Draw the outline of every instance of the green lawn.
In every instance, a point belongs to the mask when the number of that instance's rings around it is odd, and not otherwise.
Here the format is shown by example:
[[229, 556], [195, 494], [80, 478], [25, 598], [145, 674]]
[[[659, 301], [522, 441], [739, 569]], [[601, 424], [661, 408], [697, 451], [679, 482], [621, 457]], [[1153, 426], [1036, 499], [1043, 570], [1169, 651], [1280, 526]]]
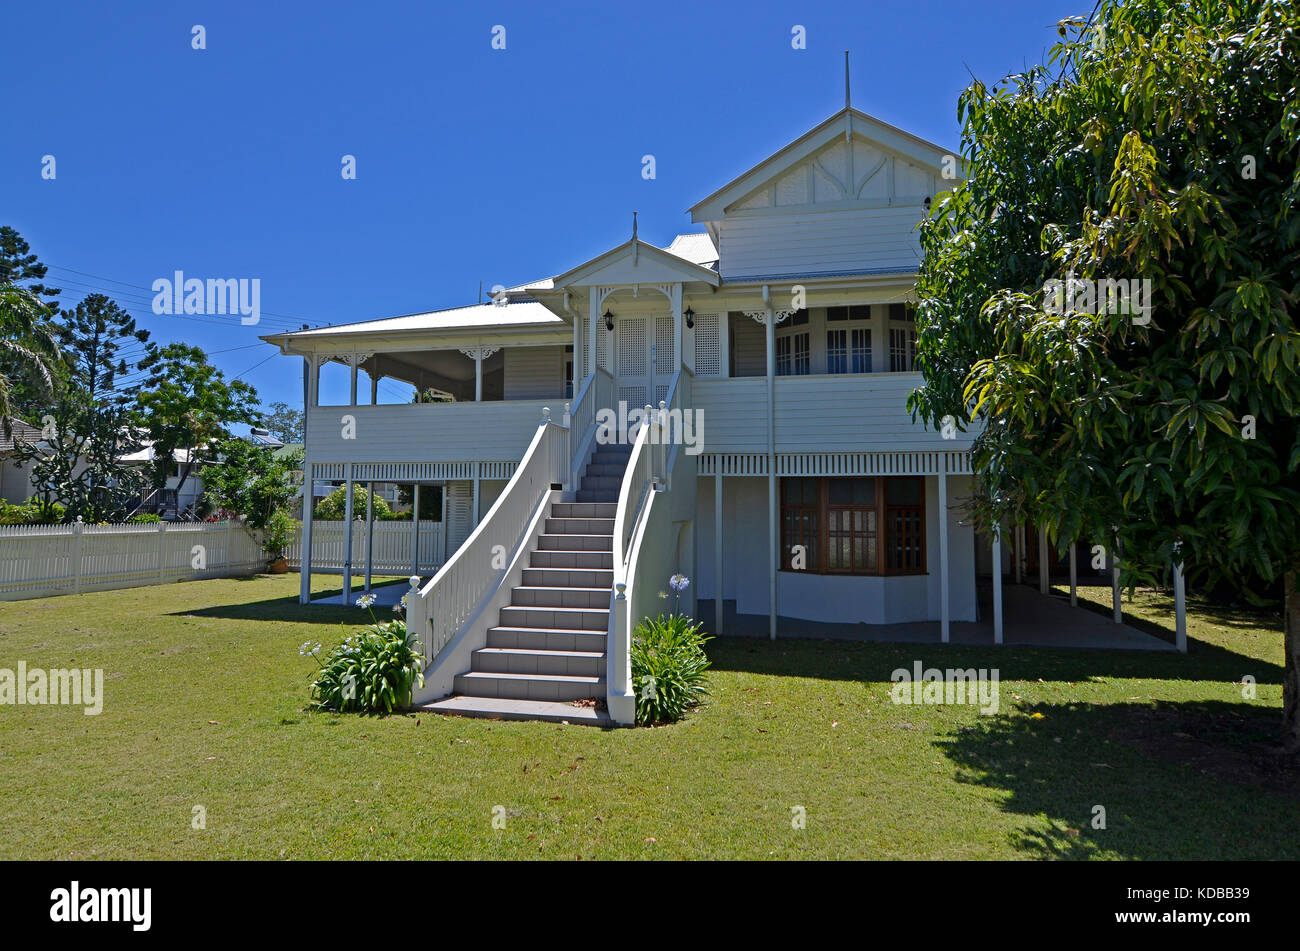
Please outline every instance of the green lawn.
[[[690, 858], [1300, 858], [1300, 773], [1268, 752], [1282, 704], [1279, 616], [1214, 610], [1192, 600], [1190, 656], [730, 639], [711, 642], [713, 697], [684, 723], [659, 729], [618, 730], [407, 715], [379, 719], [305, 712], [313, 661], [296, 653], [306, 639], [332, 644], [366, 617], [359, 609], [298, 607], [296, 575], [175, 584], [0, 605], [0, 668], [103, 667], [106, 678], [102, 716], [67, 707], [0, 706], [0, 858]], [[898, 706], [889, 700], [889, 672], [919, 659], [927, 666], [1000, 668], [1001, 714], [981, 717], [973, 706]], [[1132, 614], [1169, 628], [1168, 599], [1139, 593]], [[1247, 674], [1259, 683], [1256, 700], [1244, 700], [1238, 682]], [[1106, 807], [1107, 829], [1091, 827], [1094, 805]], [[792, 829], [793, 807], [806, 809], [806, 829]], [[194, 806], [206, 810], [206, 829], [191, 828]], [[493, 828], [495, 806], [506, 826]]]

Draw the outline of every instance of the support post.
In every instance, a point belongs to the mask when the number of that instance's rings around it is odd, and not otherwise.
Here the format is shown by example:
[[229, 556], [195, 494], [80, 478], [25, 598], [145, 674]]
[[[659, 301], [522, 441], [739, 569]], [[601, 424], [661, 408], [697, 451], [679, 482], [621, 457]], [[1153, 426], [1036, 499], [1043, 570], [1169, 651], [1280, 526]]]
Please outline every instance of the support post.
[[714, 555], [715, 603], [714, 636], [721, 636], [724, 621], [723, 548], [723, 500], [721, 466], [721, 457], [716, 455], [718, 469], [714, 476], [715, 489], [714, 498], [714, 530], [715, 550]]
[[1177, 649], [1182, 653], [1186, 653], [1188, 649], [1186, 628], [1185, 597], [1185, 590], [1183, 568], [1182, 562], [1173, 564], [1173, 578], [1175, 602], [1176, 644]]
[[420, 576], [419, 563], [419, 525], [420, 503], [420, 484], [415, 482], [413, 486], [412, 537], [412, 576]]
[[475, 401], [478, 402], [482, 401], [482, 393], [483, 387], [482, 374], [483, 352], [481, 348], [477, 348], [474, 356], [475, 366]]
[[765, 327], [766, 335], [766, 359], [768, 410], [767, 416], [768, 442], [767, 466], [768, 470], [769, 576], [769, 640], [776, 640], [778, 610], [777, 597], [779, 563], [779, 532], [777, 522], [777, 496], [775, 466], [775, 442], [774, 437], [775, 415], [775, 315], [765, 286], [765, 295], [767, 299]]
[[373, 549], [374, 533], [374, 481], [367, 481], [366, 529], [365, 556], [366, 565], [365, 570], [364, 591], [369, 593], [372, 586]]
[[1046, 526], [1040, 526], [1038, 536], [1038, 561], [1040, 594], [1047, 595], [1050, 589], [1050, 579], [1048, 563], [1048, 542]]
[[440, 489], [440, 553], [441, 557], [440, 566], [446, 564], [448, 555], [447, 547], [448, 541], [447, 504], [448, 484], [443, 482]]
[[479, 523], [480, 490], [481, 474], [481, 464], [476, 461], [473, 465], [472, 498], [471, 527], [471, 531], [477, 527]]
[[1112, 586], [1113, 618], [1114, 623], [1122, 624], [1122, 609], [1120, 575], [1119, 563], [1112, 549], [1108, 554], [1111, 566]]
[[354, 489], [353, 474], [353, 463], [348, 463], [346, 472], [345, 491], [345, 519], [344, 542], [343, 585], [343, 601], [345, 605], [351, 604], [352, 574], [352, 558], [354, 505], [353, 494]]
[[941, 468], [938, 478], [938, 498], [940, 569], [941, 643], [950, 643], [949, 567], [947, 484], [946, 466]]
[[300, 604], [308, 604], [310, 600], [314, 504], [314, 489], [312, 471], [313, 467], [310, 463], [304, 462], [303, 505], [300, 544]]
[[994, 643], [999, 645], [1004, 642], [1003, 627], [1002, 564], [1001, 525], [995, 525], [993, 530], [992, 547], [993, 570], [992, 575]]
[[1077, 544], [1073, 539], [1070, 544], [1069, 559], [1070, 603], [1071, 607], [1077, 607]]

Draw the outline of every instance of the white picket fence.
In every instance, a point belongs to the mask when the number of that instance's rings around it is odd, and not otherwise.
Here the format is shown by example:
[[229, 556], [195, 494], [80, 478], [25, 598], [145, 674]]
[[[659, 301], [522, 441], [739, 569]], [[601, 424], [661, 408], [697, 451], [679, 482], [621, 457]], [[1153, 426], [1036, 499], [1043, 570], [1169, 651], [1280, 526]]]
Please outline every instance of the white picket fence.
[[[373, 571], [377, 573], [432, 575], [443, 563], [446, 556], [443, 541], [443, 522], [420, 520], [418, 536], [418, 565], [414, 566], [414, 530], [411, 521], [392, 520], [373, 522]], [[343, 573], [346, 522], [339, 520], [314, 520], [312, 535], [312, 572]], [[365, 574], [366, 526], [362, 520], [353, 523], [351, 563], [354, 575]], [[291, 567], [301, 569], [301, 523], [285, 554]]]
[[240, 523], [162, 523], [150, 524], [0, 526], [0, 600], [13, 600], [162, 583], [249, 574], [263, 569], [268, 561], [257, 536]]

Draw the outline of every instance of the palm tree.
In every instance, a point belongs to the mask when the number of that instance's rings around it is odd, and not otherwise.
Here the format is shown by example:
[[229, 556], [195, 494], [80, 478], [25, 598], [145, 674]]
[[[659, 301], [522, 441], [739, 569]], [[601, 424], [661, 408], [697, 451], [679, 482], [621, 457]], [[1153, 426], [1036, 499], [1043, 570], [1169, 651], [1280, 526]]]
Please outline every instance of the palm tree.
[[[27, 363], [41, 386], [48, 392], [52, 392], [54, 380], [49, 361], [58, 354], [57, 344], [42, 319], [48, 314], [48, 308], [31, 292], [17, 284], [0, 284], [0, 351]], [[10, 380], [0, 372], [0, 427], [6, 436], [11, 435]]]

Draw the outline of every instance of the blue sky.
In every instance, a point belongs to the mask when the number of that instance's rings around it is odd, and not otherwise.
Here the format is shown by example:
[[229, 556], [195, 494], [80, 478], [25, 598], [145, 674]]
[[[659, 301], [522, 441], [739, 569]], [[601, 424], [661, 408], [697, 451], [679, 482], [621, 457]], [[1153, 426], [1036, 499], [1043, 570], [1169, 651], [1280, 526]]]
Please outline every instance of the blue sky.
[[[1089, 8], [1023, 0], [976, 4], [946, 2], [542, 4], [171, 2], [16, 4], [5, 13], [5, 124], [0, 136], [0, 222], [17, 228], [47, 265], [69, 304], [94, 289], [113, 294], [159, 342], [183, 340], [208, 349], [216, 366], [255, 385], [263, 401], [301, 402], [301, 360], [280, 357], [256, 336], [309, 323], [341, 323], [473, 303], [480, 285], [514, 284], [560, 272], [626, 239], [636, 209], [642, 238], [661, 245], [692, 226], [686, 208], [833, 113], [843, 105], [843, 49], [851, 49], [854, 106], [941, 145], [957, 147], [956, 98], [973, 73], [987, 82], [1046, 59], [1059, 17]], [[195, 278], [260, 278], [262, 322], [245, 327], [235, 318], [188, 319], [151, 314], [152, 283], [178, 269]], [[641, 156], [655, 155], [656, 179], [641, 178]], [[340, 176], [343, 155], [356, 156], [356, 180]], [[807, 49], [791, 49], [794, 25], [806, 28]], [[491, 49], [495, 25], [505, 26], [506, 50]], [[190, 47], [196, 23], [206, 30], [206, 50]], [[41, 178], [45, 155], [54, 155], [56, 178]]]

